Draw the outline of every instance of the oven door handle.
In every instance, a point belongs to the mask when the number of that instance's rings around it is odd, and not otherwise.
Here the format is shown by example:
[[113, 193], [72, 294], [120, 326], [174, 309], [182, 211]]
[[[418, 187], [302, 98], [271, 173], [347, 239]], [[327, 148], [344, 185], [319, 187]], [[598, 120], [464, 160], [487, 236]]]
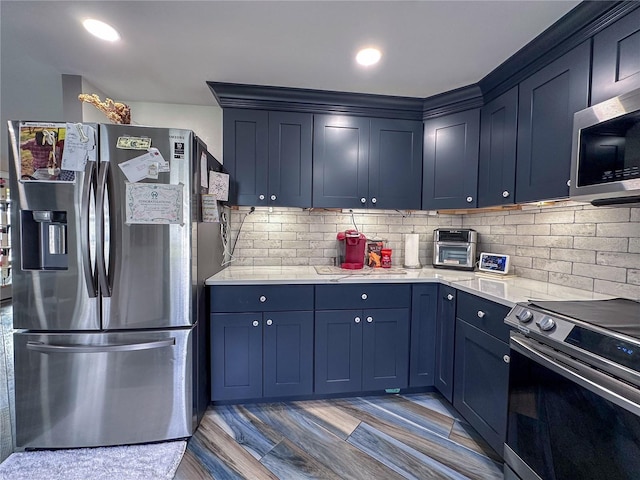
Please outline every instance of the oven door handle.
[[546, 346], [533, 341], [517, 333], [512, 333], [510, 339], [510, 348], [546, 368], [580, 385], [593, 393], [602, 397], [636, 415], [640, 415], [640, 392], [635, 388], [625, 383], [586, 365], [564, 354]]

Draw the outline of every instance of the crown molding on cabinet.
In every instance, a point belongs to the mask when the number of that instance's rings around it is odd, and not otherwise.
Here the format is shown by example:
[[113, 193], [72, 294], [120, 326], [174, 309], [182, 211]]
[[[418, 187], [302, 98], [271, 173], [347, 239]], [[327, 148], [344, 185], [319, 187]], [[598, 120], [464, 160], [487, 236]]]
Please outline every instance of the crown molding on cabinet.
[[268, 86], [248, 85], [218, 82], [206, 82], [222, 108], [240, 108], [266, 110], [278, 110], [298, 112], [329, 114], [343, 114], [363, 116], [417, 120], [421, 120], [423, 112], [423, 99], [417, 98], [342, 92]]
[[481, 90], [477, 84], [473, 84], [426, 98], [423, 104], [423, 121], [432, 118], [482, 107], [483, 105], [483, 98]]

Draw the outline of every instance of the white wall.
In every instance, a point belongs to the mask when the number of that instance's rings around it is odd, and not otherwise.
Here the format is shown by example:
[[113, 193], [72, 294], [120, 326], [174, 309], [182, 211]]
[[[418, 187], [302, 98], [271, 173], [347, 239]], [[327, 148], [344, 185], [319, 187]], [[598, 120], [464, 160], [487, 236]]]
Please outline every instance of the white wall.
[[208, 150], [222, 163], [222, 109], [217, 106], [202, 106], [156, 103], [125, 101], [131, 108], [132, 124], [149, 126], [181, 128], [193, 130], [207, 145]]

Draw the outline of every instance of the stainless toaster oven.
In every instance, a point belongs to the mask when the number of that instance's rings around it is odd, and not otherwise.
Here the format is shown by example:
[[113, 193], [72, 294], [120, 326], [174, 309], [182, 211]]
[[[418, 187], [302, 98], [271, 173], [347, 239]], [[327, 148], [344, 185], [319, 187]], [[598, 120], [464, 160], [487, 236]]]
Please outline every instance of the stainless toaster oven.
[[471, 229], [435, 229], [434, 235], [433, 266], [437, 268], [450, 268], [464, 270], [473, 270], [476, 262], [477, 236], [477, 232]]

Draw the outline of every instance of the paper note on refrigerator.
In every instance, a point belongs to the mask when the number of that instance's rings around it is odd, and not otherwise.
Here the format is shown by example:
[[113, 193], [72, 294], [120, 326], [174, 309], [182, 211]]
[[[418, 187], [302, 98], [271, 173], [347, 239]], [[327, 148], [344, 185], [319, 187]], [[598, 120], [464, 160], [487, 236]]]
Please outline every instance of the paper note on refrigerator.
[[205, 194], [201, 195], [202, 203], [202, 221], [208, 223], [220, 223], [220, 218], [218, 206], [218, 200], [215, 195]]
[[164, 159], [158, 150], [155, 148], [144, 154], [119, 164], [118, 165], [126, 177], [129, 182], [134, 183], [150, 176], [153, 177], [154, 163], [155, 165], [155, 178], [157, 178], [158, 166], [159, 162], [164, 162]]
[[77, 171], [84, 171], [85, 166], [87, 161], [96, 161], [96, 136], [93, 127], [79, 123], [67, 123], [66, 126], [64, 149], [62, 154], [61, 167], [64, 170]]
[[183, 184], [133, 183], [127, 183], [125, 196], [126, 224], [183, 224]]
[[211, 171], [213, 172], [209, 172], [209, 186], [208, 193], [216, 196], [219, 201], [228, 201], [229, 185], [229, 175], [227, 174]]

